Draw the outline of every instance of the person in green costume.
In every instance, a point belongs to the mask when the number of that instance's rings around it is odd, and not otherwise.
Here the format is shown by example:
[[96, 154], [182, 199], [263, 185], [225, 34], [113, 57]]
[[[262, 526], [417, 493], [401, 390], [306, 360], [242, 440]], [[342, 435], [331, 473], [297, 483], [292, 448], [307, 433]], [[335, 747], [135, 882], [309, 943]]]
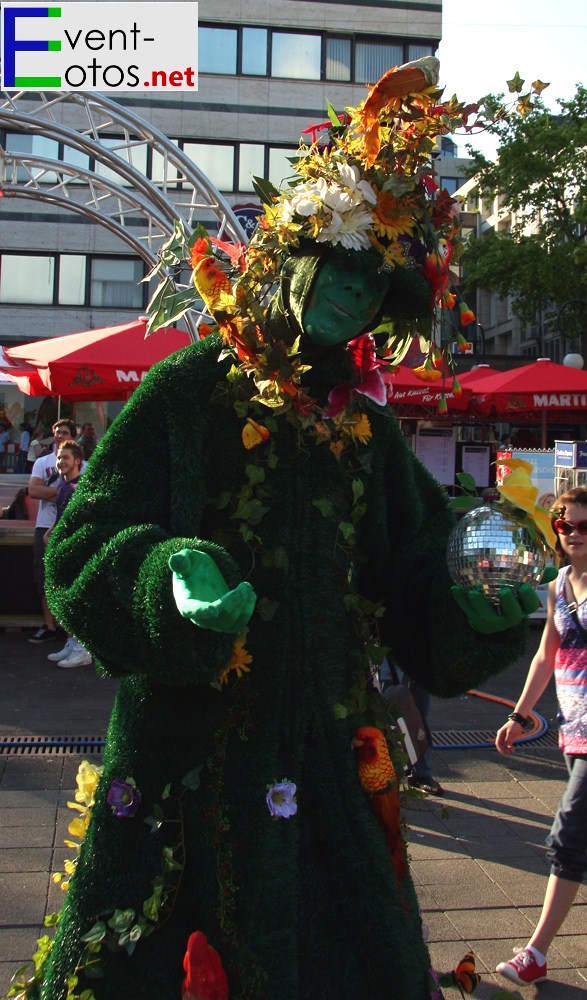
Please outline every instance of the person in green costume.
[[[120, 679], [92, 815], [37, 994], [44, 1000], [63, 1000], [91, 988], [97, 1000], [180, 1000], [187, 939], [199, 930], [221, 958], [233, 1000], [429, 1000], [436, 993], [410, 873], [399, 886], [382, 831], [360, 782], [351, 745], [358, 727], [375, 722], [367, 685], [370, 628], [376, 622], [379, 641], [420, 685], [440, 697], [451, 697], [481, 683], [523, 652], [526, 612], [534, 606], [525, 592], [504, 591], [501, 612], [460, 594], [455, 605], [444, 553], [453, 522], [444, 491], [412, 453], [385, 397], [366, 405], [368, 376], [384, 386], [375, 360], [363, 371], [346, 343], [388, 321], [429, 312], [430, 290], [403, 244], [365, 237], [367, 210], [378, 194], [341, 147], [341, 162], [315, 149], [316, 164], [327, 172], [331, 203], [310, 218], [306, 202], [325, 193], [311, 181], [286, 196], [300, 199], [295, 231], [285, 215], [278, 231], [273, 214], [248, 251], [248, 277], [265, 273], [266, 260], [276, 260], [277, 289], [267, 310], [253, 301], [248, 318], [208, 256], [204, 256], [206, 290], [219, 330], [152, 368], [103, 440], [51, 540], [47, 555], [48, 596], [54, 614], [91, 652], [100, 672]], [[418, 167], [407, 203], [419, 226], [429, 208]], [[191, 243], [194, 278], [204, 290], [201, 264]], [[257, 253], [279, 231], [260, 265]], [[227, 996], [222, 985], [200, 1000]], [[312, 235], [328, 222], [323, 242]], [[337, 392], [347, 400], [335, 414]], [[274, 393], [266, 410], [263, 392]]]

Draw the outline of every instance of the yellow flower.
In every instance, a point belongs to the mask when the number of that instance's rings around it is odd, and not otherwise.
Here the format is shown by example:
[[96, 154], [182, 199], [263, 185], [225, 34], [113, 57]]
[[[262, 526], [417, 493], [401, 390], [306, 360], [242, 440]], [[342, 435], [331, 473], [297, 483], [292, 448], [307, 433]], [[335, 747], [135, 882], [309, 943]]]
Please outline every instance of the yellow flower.
[[538, 488], [534, 486], [530, 478], [533, 467], [530, 463], [520, 459], [505, 459], [498, 463], [511, 470], [509, 475], [505, 477], [503, 485], [498, 487], [501, 497], [516, 507], [522, 509], [527, 513], [548, 546], [554, 551], [556, 543], [556, 537], [552, 527], [550, 512], [545, 508], [535, 503], [538, 492]]
[[244, 639], [238, 639], [235, 643], [231, 659], [227, 667], [223, 669], [219, 677], [220, 684], [226, 684], [231, 671], [235, 671], [238, 679], [245, 673], [251, 672], [249, 665], [252, 661], [252, 656], [249, 654], [244, 645]]
[[351, 437], [362, 444], [366, 445], [372, 436], [371, 426], [368, 418], [366, 414], [362, 413], [359, 417], [354, 420], [350, 428]]
[[412, 234], [415, 225], [414, 214], [414, 199], [406, 200], [399, 199], [389, 192], [383, 190], [379, 191], [374, 187], [377, 194], [377, 202], [373, 209], [374, 221], [373, 227], [376, 233], [380, 236], [395, 240], [401, 235]]
[[74, 817], [68, 826], [68, 832], [73, 836], [81, 840], [84, 839], [89, 823], [89, 816], [83, 817]]
[[81, 803], [88, 807], [94, 806], [95, 793], [103, 771], [103, 767], [99, 767], [84, 759], [80, 765], [76, 778], [78, 788], [75, 794], [75, 798], [76, 802]]

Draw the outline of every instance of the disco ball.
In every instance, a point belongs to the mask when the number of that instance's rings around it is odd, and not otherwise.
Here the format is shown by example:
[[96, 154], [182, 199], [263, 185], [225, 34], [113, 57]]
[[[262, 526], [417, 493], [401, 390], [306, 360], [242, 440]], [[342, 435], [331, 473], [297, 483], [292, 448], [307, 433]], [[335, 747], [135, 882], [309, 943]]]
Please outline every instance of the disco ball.
[[449, 537], [447, 552], [448, 568], [453, 582], [467, 591], [479, 587], [487, 599], [499, 606], [499, 590], [504, 587], [517, 587], [523, 583], [538, 584], [546, 565], [547, 551], [545, 545], [531, 534], [523, 522], [503, 512], [494, 505], [487, 504], [474, 509], [464, 515]]

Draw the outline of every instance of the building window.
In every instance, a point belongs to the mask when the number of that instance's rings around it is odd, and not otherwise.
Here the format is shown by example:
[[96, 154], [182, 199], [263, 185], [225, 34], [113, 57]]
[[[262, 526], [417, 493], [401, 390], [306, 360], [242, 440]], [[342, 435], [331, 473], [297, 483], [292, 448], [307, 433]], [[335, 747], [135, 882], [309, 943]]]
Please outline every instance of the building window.
[[59, 256], [58, 299], [59, 304], [66, 305], [84, 305], [86, 297], [86, 259], [83, 255], [63, 254]]
[[291, 79], [302, 79], [319, 80], [321, 76], [321, 36], [278, 32], [272, 32], [271, 73], [272, 77], [283, 77]]
[[242, 143], [239, 147], [239, 166], [238, 191], [243, 192], [251, 192], [254, 190], [253, 185], [253, 177], [263, 177], [265, 172], [265, 147], [261, 144], [250, 144]]
[[225, 145], [210, 143], [199, 143], [185, 142], [183, 148], [185, 153], [211, 181], [218, 190], [230, 192], [234, 190], [234, 172], [235, 150], [233, 145]]
[[257, 27], [236, 26], [229, 28], [200, 25], [199, 30], [199, 69], [201, 73], [256, 75], [285, 79], [330, 80], [344, 82], [373, 83], [389, 69], [406, 61], [435, 54], [438, 43], [399, 38], [389, 39], [329, 35], [325, 32], [307, 33]]
[[[32, 135], [21, 133], [6, 133], [6, 151], [12, 153], [32, 156], [55, 160], [59, 160], [59, 142], [40, 135]], [[31, 167], [17, 167], [17, 180], [20, 184], [32, 178], [42, 183], [48, 183], [53, 184], [57, 182], [57, 176], [53, 171]]]
[[7, 303], [24, 303], [44, 305], [53, 304], [54, 288], [55, 260], [53, 256], [41, 256], [10, 254], [3, 254], [1, 259], [0, 280], [0, 302]]
[[245, 75], [256, 75], [267, 76], [268, 49], [268, 33], [266, 29], [258, 28], [251, 28], [243, 27], [242, 32], [242, 73]]
[[375, 84], [380, 77], [389, 69], [403, 62], [403, 44], [392, 44], [384, 42], [362, 41], [357, 40], [355, 48], [355, 81], [361, 83]]
[[237, 71], [237, 29], [232, 29], [209, 27], [198, 27], [198, 71], [202, 72], [234, 75]]
[[439, 183], [440, 189], [444, 189], [452, 196], [465, 181], [465, 178], [445, 177], [439, 177]]
[[271, 183], [277, 187], [281, 187], [282, 183], [285, 179], [293, 176], [293, 171], [292, 164], [287, 159], [298, 155], [298, 150], [293, 148], [287, 149], [274, 147], [269, 150], [269, 165], [268, 178]]
[[325, 71], [326, 79], [335, 81], [350, 82], [351, 78], [351, 60], [352, 56], [351, 47], [351, 40], [347, 38], [328, 37], [326, 40], [326, 67]]
[[141, 308], [143, 304], [143, 291], [140, 283], [143, 276], [143, 265], [141, 261], [129, 260], [121, 258], [96, 258], [91, 260], [90, 305], [98, 307]]

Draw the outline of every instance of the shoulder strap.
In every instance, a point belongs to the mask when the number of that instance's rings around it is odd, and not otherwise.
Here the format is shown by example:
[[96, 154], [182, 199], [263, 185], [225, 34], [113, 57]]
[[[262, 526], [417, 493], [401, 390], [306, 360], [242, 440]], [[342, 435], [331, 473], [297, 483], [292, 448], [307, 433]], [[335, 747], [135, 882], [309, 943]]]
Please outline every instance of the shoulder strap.
[[583, 627], [579, 619], [578, 610], [578, 606], [572, 587], [569, 576], [569, 572], [566, 573], [564, 583], [564, 595], [567, 605], [567, 609], [572, 616], [578, 630], [583, 638], [587, 640], [587, 632]]

